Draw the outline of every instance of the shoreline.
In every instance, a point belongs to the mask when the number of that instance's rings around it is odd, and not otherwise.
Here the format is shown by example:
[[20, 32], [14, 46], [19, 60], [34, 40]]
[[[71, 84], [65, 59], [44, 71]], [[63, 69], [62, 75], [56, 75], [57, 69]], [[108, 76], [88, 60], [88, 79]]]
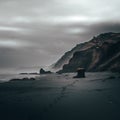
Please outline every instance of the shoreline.
[[[39, 77], [40, 79], [40, 76], [44, 76], [55, 75], [62, 75], [60, 76], [65, 75], [73, 74], [76, 75], [76, 72], [73, 73], [64, 73], [60, 74], [56, 73], [48, 74], [40, 74], [36, 73], [38, 74], [34, 73], [25, 73], [11, 74], [0, 74], [4, 76], [5, 76], [9, 75], [7, 76], [11, 76], [9, 80], [9, 78], [5, 79], [4, 77], [4, 79], [0, 79], [0, 83], [10, 82], [12, 79], [14, 82], [14, 79], [17, 80], [17, 78], [19, 82], [21, 80], [22, 82], [24, 78], [25, 81], [25, 79], [30, 80], [28, 79], [34, 78], [35, 81], [36, 77]], [[109, 78], [108, 79], [111, 77], [115, 77], [113, 79], [117, 77], [120, 78], [120, 76], [119, 72], [103, 71], [105, 72], [86, 72], [86, 74], [90, 74], [88, 73], [95, 74], [99, 74], [103, 73], [108, 74], [108, 77], [105, 79]], [[86, 77], [88, 77], [87, 75]]]

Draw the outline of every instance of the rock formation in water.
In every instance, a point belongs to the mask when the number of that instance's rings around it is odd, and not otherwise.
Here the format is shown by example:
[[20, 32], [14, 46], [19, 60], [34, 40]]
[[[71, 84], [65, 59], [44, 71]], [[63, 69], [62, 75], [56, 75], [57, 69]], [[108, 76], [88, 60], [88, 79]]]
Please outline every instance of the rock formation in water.
[[68, 72], [75, 72], [77, 68], [82, 67], [83, 69], [84, 67], [86, 71], [120, 71], [120, 33], [113, 33], [112, 32], [108, 33], [100, 34], [100, 35], [96, 37], [92, 37], [94, 38], [88, 42], [82, 43], [78, 45], [70, 51], [66, 53], [65, 54], [59, 61], [54, 64], [53, 69], [61, 69], [61, 68], [63, 69], [59, 71], [59, 73]]
[[41, 68], [39, 73], [42, 74], [51, 74], [53, 72], [49, 71], [46, 71], [42, 68]]

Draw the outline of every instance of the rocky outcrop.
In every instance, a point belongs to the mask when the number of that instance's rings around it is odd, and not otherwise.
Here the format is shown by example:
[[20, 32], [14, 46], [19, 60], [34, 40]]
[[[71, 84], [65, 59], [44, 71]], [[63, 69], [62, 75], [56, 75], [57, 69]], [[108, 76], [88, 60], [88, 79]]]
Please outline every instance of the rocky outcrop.
[[53, 72], [49, 71], [46, 71], [42, 68], [41, 68], [39, 73], [42, 74], [51, 74]]
[[[105, 33], [96, 37], [92, 37], [94, 38], [88, 42], [77, 45], [75, 48], [73, 48], [71, 52], [68, 53], [71, 54], [72, 57], [64, 61], [63, 59], [62, 61], [60, 60], [68, 56], [63, 56], [56, 64], [56, 65], [60, 63], [61, 61], [61, 65], [64, 64], [62, 70], [59, 71], [59, 73], [68, 72], [75, 72], [75, 70], [79, 67], [85, 68], [87, 72], [88, 71], [104, 71], [109, 70], [116, 71], [120, 71], [120, 33]], [[68, 61], [67, 65], [66, 62], [66, 61]], [[67, 52], [65, 55], [68, 54]], [[73, 53], [73, 57], [72, 55]]]
[[85, 69], [83, 68], [78, 68], [77, 71], [77, 75], [72, 78], [84, 78], [85, 76]]

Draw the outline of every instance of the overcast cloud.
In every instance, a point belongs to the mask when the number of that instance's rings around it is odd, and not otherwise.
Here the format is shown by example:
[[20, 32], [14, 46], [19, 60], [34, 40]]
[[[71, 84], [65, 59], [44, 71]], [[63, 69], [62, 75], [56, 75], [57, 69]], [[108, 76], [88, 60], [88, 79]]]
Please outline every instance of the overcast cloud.
[[52, 64], [66, 52], [79, 43], [90, 40], [92, 36], [102, 33], [107, 32], [120, 32], [120, 1], [118, 0], [106, 0], [102, 1], [98, 0], [0, 0], [0, 68], [19, 67], [26, 66], [44, 66]]

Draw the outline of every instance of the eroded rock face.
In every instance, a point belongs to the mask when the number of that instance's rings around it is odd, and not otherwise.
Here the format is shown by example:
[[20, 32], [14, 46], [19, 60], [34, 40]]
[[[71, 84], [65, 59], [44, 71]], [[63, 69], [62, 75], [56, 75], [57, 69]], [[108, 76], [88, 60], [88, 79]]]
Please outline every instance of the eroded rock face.
[[107, 71], [105, 70], [119, 71], [120, 69], [120, 33], [105, 33], [93, 38], [92, 40], [84, 44], [78, 51], [74, 53], [72, 58], [69, 61], [67, 65], [66, 63], [63, 67], [63, 69], [58, 73], [69, 72], [75, 72], [78, 67], [81, 67], [86, 69], [86, 71]]

